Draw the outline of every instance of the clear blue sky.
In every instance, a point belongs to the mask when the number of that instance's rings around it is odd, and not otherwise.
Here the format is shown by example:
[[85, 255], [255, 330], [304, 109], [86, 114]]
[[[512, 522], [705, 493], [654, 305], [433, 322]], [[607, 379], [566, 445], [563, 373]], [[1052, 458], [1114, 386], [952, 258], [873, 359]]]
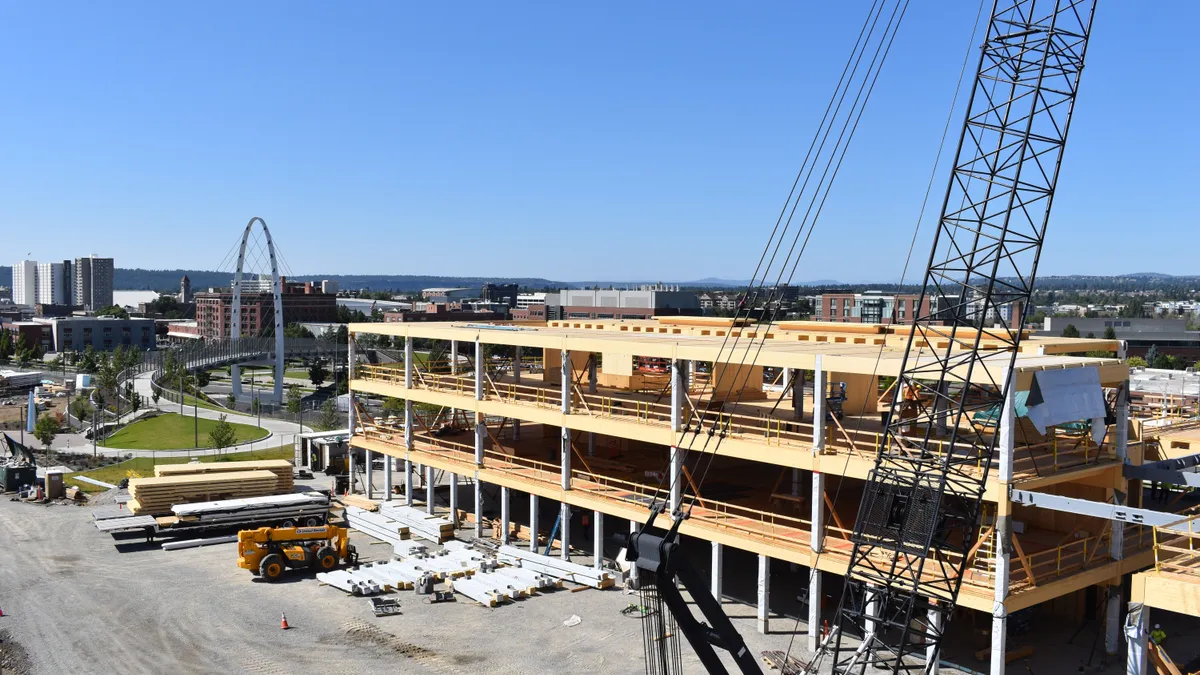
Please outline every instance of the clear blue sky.
[[[867, 2], [280, 2], [4, 2], [0, 7], [0, 262], [112, 254], [120, 267], [215, 268], [252, 214], [266, 218], [295, 272], [538, 276], [561, 280], [747, 278], [864, 14]], [[1193, 44], [1200, 2], [1102, 0], [1041, 270], [1047, 274], [1153, 271], [1197, 275], [1197, 53]], [[918, 0], [913, 5], [798, 279], [880, 280], [898, 277], [906, 249], [976, 10], [975, 0]], [[936, 180], [937, 203], [946, 181], [943, 169]]]

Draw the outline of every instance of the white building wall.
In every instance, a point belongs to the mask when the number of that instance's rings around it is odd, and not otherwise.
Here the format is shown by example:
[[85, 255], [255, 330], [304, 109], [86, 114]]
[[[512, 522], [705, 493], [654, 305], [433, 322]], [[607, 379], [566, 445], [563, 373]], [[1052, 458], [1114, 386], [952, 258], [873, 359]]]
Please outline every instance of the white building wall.
[[17, 305], [31, 307], [37, 303], [37, 276], [38, 266], [35, 261], [21, 261], [13, 265], [12, 302]]

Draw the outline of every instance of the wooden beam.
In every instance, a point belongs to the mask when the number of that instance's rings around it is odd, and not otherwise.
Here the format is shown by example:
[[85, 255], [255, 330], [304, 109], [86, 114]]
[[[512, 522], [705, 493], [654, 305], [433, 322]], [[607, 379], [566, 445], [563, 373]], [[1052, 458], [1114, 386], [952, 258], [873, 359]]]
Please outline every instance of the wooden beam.
[[1014, 531], [1011, 535], [1012, 543], [1031, 586], [1036, 586], [1036, 580], [1030, 564], [1019, 542], [1019, 539]]

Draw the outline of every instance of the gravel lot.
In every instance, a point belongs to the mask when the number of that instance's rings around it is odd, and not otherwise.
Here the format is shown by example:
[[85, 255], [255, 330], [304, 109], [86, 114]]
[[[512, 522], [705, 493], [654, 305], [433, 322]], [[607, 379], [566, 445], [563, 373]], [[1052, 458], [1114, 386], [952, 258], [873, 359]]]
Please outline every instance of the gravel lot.
[[[538, 674], [573, 672], [626, 674], [643, 672], [641, 623], [618, 613], [635, 598], [617, 590], [550, 593], [491, 610], [468, 602], [426, 605], [413, 592], [399, 592], [403, 615], [375, 618], [366, 599], [352, 598], [299, 572], [278, 584], [261, 583], [236, 566], [234, 545], [168, 552], [136, 540], [117, 542], [93, 528], [89, 511], [103, 496], [87, 507], [23, 504], [0, 499], [0, 638], [0, 673], [116, 672], [131, 673], [389, 673]], [[1037, 656], [1029, 662], [1033, 673], [1077, 672], [1091, 651], [1095, 632], [1090, 626], [1071, 644], [1065, 643], [1078, 626], [1054, 625], [1052, 619], [1018, 642], [1037, 642]], [[792, 618], [773, 619], [770, 636], [756, 633], [753, 606], [727, 602], [725, 606], [755, 655], [766, 649], [786, 649], [796, 623]], [[984, 672], [987, 664], [970, 660], [969, 652], [987, 640], [960, 623], [946, 646], [951, 657]], [[1181, 660], [1193, 657], [1185, 647], [1197, 633], [1197, 620], [1179, 617], [1168, 626]], [[353, 539], [364, 560], [390, 557], [390, 548], [358, 534]], [[1122, 673], [1121, 657], [1104, 662], [1102, 643], [1086, 672]], [[753, 575], [727, 570], [727, 588], [741, 587], [752, 594]], [[682, 647], [690, 673], [704, 672], [686, 644]], [[803, 658], [804, 625], [800, 623], [794, 650]], [[561, 623], [575, 613], [583, 619], [579, 626], [567, 627]], [[280, 630], [280, 614], [286, 613], [292, 630]], [[786, 577], [771, 582], [785, 592]], [[1022, 664], [1012, 664], [1010, 672], [1027, 672]]]

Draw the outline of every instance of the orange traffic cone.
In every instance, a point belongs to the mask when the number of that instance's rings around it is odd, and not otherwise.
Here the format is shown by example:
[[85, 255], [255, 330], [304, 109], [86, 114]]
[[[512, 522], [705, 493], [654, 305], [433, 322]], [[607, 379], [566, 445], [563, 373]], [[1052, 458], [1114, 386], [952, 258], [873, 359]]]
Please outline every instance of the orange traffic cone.
[[3, 617], [4, 615], [4, 614], [1, 608], [0, 611], [0, 617]]
[[290, 627], [286, 618], [286, 614], [281, 614], [281, 630], [288, 630]]

